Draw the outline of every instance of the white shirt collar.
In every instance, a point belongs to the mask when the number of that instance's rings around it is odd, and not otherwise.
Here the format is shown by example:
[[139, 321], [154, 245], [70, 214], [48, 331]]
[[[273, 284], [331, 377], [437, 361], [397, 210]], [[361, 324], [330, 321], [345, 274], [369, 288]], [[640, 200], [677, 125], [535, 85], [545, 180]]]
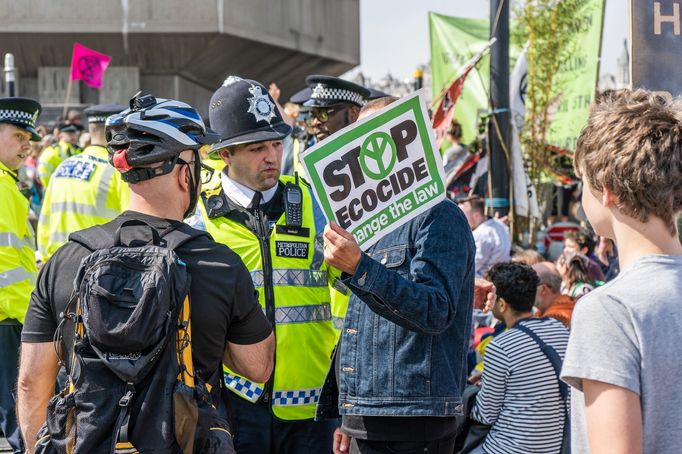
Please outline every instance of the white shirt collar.
[[[225, 172], [221, 172], [221, 181], [224, 192], [229, 198], [243, 207], [247, 208], [251, 204], [255, 191], [232, 179]], [[278, 188], [278, 184], [276, 184], [271, 188], [262, 192], [262, 197], [261, 204], [269, 202], [274, 196]]]

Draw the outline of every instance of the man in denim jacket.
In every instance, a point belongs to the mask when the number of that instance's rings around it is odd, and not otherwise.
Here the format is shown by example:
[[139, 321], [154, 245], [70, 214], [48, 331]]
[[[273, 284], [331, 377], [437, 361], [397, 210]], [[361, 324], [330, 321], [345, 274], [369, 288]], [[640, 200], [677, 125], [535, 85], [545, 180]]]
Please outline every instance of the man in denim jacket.
[[[465, 216], [452, 201], [443, 201], [390, 233], [363, 253], [352, 235], [334, 223], [328, 224], [324, 232], [326, 261], [344, 272], [342, 279], [352, 292], [339, 344], [317, 408], [317, 419], [342, 416], [342, 426], [334, 433], [334, 453], [430, 452], [452, 454], [454, 445], [455, 416], [462, 413], [461, 393], [466, 381], [466, 354], [470, 332], [474, 282], [475, 248], [472, 235]], [[380, 99], [367, 105], [361, 113], [362, 117], [390, 103], [390, 99]]]

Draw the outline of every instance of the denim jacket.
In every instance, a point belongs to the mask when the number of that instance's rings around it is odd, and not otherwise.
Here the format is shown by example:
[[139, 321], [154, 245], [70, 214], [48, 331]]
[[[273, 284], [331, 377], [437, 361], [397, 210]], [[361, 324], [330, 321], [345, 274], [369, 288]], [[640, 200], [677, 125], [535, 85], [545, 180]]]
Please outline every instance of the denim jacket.
[[470, 229], [462, 211], [452, 201], [443, 201], [387, 235], [364, 252], [353, 276], [344, 275], [343, 281], [352, 291], [341, 337], [338, 378], [336, 374], [334, 360], [323, 387], [317, 409], [317, 419], [334, 418], [340, 414], [370, 416], [456, 416], [462, 412], [462, 393], [466, 378], [467, 348], [470, 336], [474, 279], [475, 247]]

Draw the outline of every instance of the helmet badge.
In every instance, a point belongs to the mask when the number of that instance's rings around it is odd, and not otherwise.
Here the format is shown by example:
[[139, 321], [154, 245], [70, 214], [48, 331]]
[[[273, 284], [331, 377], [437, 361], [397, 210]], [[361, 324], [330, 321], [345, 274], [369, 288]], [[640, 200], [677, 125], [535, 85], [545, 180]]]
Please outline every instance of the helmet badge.
[[252, 97], [248, 98], [249, 108], [247, 112], [253, 114], [257, 122], [258, 121], [266, 121], [271, 124], [272, 118], [276, 117], [274, 103], [269, 98], [267, 93], [263, 93], [261, 87], [252, 84], [248, 91], [252, 94]]

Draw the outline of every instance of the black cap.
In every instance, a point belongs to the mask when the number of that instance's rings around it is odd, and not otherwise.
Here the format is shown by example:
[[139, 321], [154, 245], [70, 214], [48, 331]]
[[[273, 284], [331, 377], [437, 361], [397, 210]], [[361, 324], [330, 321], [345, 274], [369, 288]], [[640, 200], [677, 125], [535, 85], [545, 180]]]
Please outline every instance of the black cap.
[[379, 90], [372, 88], [368, 88], [368, 89], [370, 93], [367, 97], [366, 100], [370, 101], [371, 100], [378, 99], [390, 96], [390, 95], [380, 90]]
[[57, 128], [59, 132], [80, 132], [84, 129], [82, 125], [73, 123], [60, 123]]
[[272, 140], [281, 140], [290, 133], [292, 128], [284, 122], [282, 117], [267, 89], [257, 81], [241, 78], [237, 76], [229, 76], [212, 96], [209, 105], [209, 116], [212, 129], [220, 135], [220, 141], [213, 145], [211, 152], [215, 152], [228, 146]]
[[87, 108], [83, 111], [87, 119], [88, 123], [93, 124], [97, 124], [99, 123], [104, 124], [107, 118], [112, 115], [118, 114], [127, 108], [126, 106], [114, 104], [97, 104], [99, 105], [94, 105]]
[[309, 87], [307, 87], [297, 92], [290, 97], [289, 101], [296, 104], [302, 104], [309, 100], [311, 96], [313, 90]]
[[8, 123], [25, 130], [31, 133], [31, 140], [36, 141], [42, 140], [40, 136], [35, 129], [36, 122], [41, 110], [41, 105], [35, 100], [28, 98], [12, 97], [14, 98], [0, 98], [0, 123]]
[[352, 82], [335, 77], [322, 75], [311, 75], [306, 78], [306, 82], [311, 91], [310, 99], [303, 105], [310, 107], [328, 107], [338, 104], [347, 102], [362, 107], [370, 93], [368, 89]]

